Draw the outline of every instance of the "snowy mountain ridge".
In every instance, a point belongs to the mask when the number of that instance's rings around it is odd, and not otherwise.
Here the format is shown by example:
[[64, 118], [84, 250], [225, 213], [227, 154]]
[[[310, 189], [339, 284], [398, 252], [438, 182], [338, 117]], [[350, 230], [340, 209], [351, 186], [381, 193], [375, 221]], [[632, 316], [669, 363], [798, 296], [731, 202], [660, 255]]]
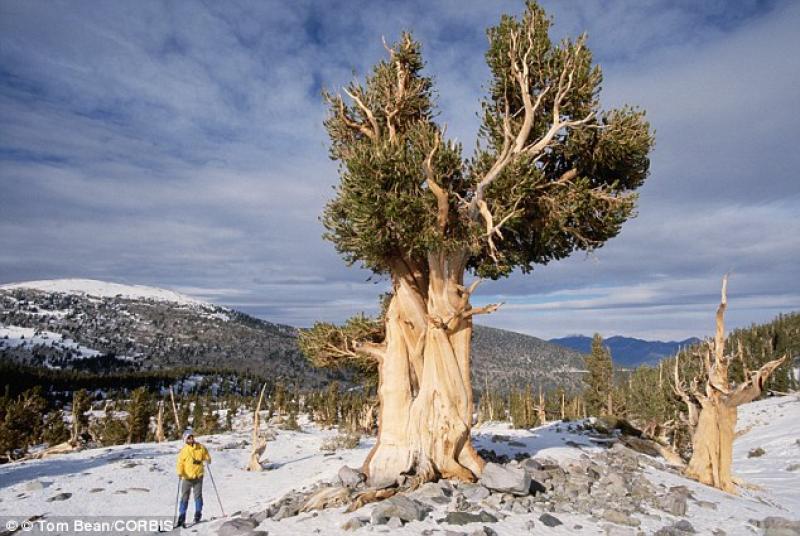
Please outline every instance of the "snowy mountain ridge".
[[130, 285], [90, 279], [68, 279], [61, 279], [30, 281], [0, 285], [0, 290], [27, 289], [37, 290], [48, 293], [81, 294], [92, 297], [105, 298], [112, 298], [119, 297], [127, 299], [139, 299], [172, 302], [184, 305], [205, 306], [214, 306], [208, 303], [175, 291], [166, 289], [141, 285]]
[[[169, 290], [139, 285], [127, 285], [87, 279], [60, 279], [0, 285], [0, 327], [9, 331], [7, 340], [0, 332], [0, 356], [25, 365], [55, 368], [123, 367], [127, 369], [148, 370], [182, 366], [207, 367], [223, 366], [240, 371], [270, 371], [297, 380], [302, 384], [315, 385], [323, 378], [346, 380], [349, 376], [340, 372], [314, 369], [300, 353], [297, 341], [298, 330], [290, 326], [271, 323], [231, 309], [212, 304]], [[476, 325], [473, 340], [473, 381], [480, 386], [488, 385], [504, 390], [535, 383], [547, 389], [563, 386], [571, 392], [580, 388], [584, 360], [582, 354], [527, 335]], [[55, 344], [55, 337], [25, 341], [10, 334], [24, 329], [57, 333], [89, 350], [120, 359], [101, 363], [83, 359], [71, 345]]]

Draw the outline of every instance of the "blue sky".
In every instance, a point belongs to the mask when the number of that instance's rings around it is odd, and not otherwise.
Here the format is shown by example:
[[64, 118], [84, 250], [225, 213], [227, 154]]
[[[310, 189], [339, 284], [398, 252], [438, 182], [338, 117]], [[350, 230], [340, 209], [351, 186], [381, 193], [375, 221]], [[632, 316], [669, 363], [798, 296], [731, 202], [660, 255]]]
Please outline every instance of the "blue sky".
[[[173, 288], [279, 322], [307, 326], [316, 319], [341, 320], [358, 311], [373, 311], [386, 281], [368, 281], [369, 273], [345, 265], [322, 239], [318, 216], [337, 179], [335, 164], [328, 160], [320, 88], [336, 89], [364, 73], [385, 53], [380, 37], [392, 39], [408, 27], [423, 43], [429, 71], [436, 77], [442, 121], [468, 148], [474, 144], [478, 101], [487, 78], [485, 28], [505, 13], [520, 13], [522, 1], [440, 1], [77, 2], [0, 0], [0, 283], [43, 278], [84, 277]], [[800, 184], [795, 176], [800, 166], [800, 60], [800, 3], [789, 1], [714, 1], [610, 0], [602, 2], [543, 2], [555, 19], [556, 38], [585, 32], [604, 73], [603, 105], [635, 104], [646, 108], [657, 135], [650, 180], [642, 189], [638, 215], [605, 248], [502, 281], [483, 284], [476, 302], [507, 301], [505, 308], [481, 322], [549, 338], [578, 332], [673, 338], [710, 333], [721, 274], [731, 270], [729, 323], [737, 326], [767, 320], [779, 312], [800, 309]]]

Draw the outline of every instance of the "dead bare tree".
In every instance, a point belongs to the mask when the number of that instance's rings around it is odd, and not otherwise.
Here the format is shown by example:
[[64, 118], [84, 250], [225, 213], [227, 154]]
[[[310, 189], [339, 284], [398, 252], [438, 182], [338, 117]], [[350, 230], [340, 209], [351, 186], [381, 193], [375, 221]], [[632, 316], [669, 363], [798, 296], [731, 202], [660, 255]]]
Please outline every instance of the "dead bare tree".
[[164, 431], [163, 419], [164, 409], [164, 402], [159, 400], [158, 406], [158, 410], [156, 422], [156, 427], [155, 436], [156, 442], [160, 443], [165, 441], [166, 439]]
[[173, 389], [170, 385], [170, 396], [173, 413], [174, 421], [175, 421], [176, 433], [181, 434], [181, 425], [174, 397]]
[[539, 426], [547, 424], [546, 405], [545, 396], [540, 385], [538, 396], [538, 404], [534, 405], [534, 409], [537, 413], [538, 422]]
[[744, 382], [732, 386], [728, 376], [728, 368], [735, 355], [725, 353], [724, 315], [727, 307], [727, 291], [728, 275], [722, 279], [721, 301], [716, 313], [716, 331], [714, 339], [707, 342], [695, 355], [701, 362], [701, 373], [693, 378], [688, 388], [680, 376], [679, 356], [676, 357], [673, 387], [675, 394], [685, 403], [687, 410], [685, 421], [692, 435], [692, 456], [686, 471], [687, 475], [703, 483], [732, 493], [736, 491], [736, 481], [731, 475], [733, 441], [734, 441], [738, 406], [749, 402], [761, 395], [766, 380], [785, 361], [786, 356], [766, 363], [757, 371], [749, 371], [741, 345], [738, 350], [738, 356], [744, 365]]
[[261, 458], [267, 446], [267, 440], [265, 436], [260, 433], [260, 412], [266, 387], [266, 382], [262, 387], [257, 405], [253, 415], [252, 444], [250, 458], [247, 468], [248, 471], [262, 471], [263, 467], [261, 463]]

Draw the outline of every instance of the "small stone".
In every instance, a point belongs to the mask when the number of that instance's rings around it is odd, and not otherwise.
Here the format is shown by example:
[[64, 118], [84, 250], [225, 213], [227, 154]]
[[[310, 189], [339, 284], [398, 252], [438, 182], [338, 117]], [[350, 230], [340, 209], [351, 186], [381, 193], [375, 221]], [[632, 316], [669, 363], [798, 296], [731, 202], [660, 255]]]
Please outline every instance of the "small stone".
[[349, 531], [356, 530], [365, 526], [369, 523], [367, 519], [357, 517], [353, 517], [343, 524], [341, 526], [342, 530]]
[[687, 505], [687, 496], [677, 491], [671, 491], [670, 493], [662, 498], [660, 502], [660, 508], [665, 511], [675, 516], [682, 516], [686, 515]]
[[482, 511], [478, 514], [467, 512], [450, 512], [442, 519], [437, 522], [441, 523], [445, 523], [453, 525], [463, 525], [471, 523], [485, 522], [492, 523], [499, 521], [496, 517], [486, 511]]
[[394, 516], [389, 519], [390, 520], [386, 523], [386, 527], [394, 529], [401, 528], [403, 525], [403, 523], [399, 517]]
[[89, 493], [98, 493], [104, 491], [104, 488], [93, 488], [89, 490]]
[[299, 505], [295, 504], [285, 504], [280, 506], [276, 513], [272, 516], [272, 520], [279, 521], [286, 518], [292, 517], [297, 515], [299, 511]]
[[544, 525], [551, 528], [563, 524], [560, 520], [551, 514], [545, 513], [540, 516], [539, 519]]
[[603, 526], [606, 536], [637, 536], [637, 530], [631, 527], [607, 524]]
[[693, 526], [686, 520], [681, 520], [673, 524], [662, 528], [655, 532], [653, 536], [685, 536], [696, 532]]
[[603, 514], [603, 519], [604, 519], [612, 523], [634, 527], [638, 527], [642, 522], [638, 519], [628, 515], [623, 512], [615, 510], [606, 510]]
[[759, 447], [752, 449], [748, 452], [747, 457], [750, 458], [759, 457], [763, 456], [766, 452], [763, 448]]
[[70, 499], [72, 495], [72, 493], [61, 493], [49, 498], [46, 500], [47, 502], [64, 501]]
[[790, 472], [794, 472], [800, 470], [800, 463], [793, 463], [795, 464], [791, 464], [786, 467], [786, 471]]
[[449, 488], [443, 485], [442, 481], [438, 482], [430, 482], [426, 483], [412, 493], [413, 497], [434, 502], [440, 504], [449, 504], [449, 497], [452, 496], [452, 490]]
[[485, 487], [481, 485], [471, 485], [461, 489], [464, 497], [469, 501], [474, 502], [478, 502], [490, 496], [491, 492]]
[[254, 530], [257, 525], [256, 521], [246, 518], [237, 518], [224, 522], [217, 531], [217, 536], [249, 536]]
[[402, 495], [396, 495], [376, 505], [371, 514], [371, 523], [375, 525], [384, 524], [392, 517], [396, 517], [405, 522], [424, 520], [430, 510], [431, 509], [423, 504]]
[[700, 500], [696, 501], [696, 503], [699, 507], [711, 510], [717, 510], [718, 508], [718, 504], [710, 501]]
[[751, 523], [753, 523], [764, 530], [763, 534], [767, 536], [793, 536], [800, 535], [800, 521], [792, 520], [777, 516], [770, 516], [762, 520], [758, 521], [751, 520]]
[[477, 530], [470, 533], [469, 536], [498, 536], [497, 532], [487, 526], [483, 526], [483, 527]]

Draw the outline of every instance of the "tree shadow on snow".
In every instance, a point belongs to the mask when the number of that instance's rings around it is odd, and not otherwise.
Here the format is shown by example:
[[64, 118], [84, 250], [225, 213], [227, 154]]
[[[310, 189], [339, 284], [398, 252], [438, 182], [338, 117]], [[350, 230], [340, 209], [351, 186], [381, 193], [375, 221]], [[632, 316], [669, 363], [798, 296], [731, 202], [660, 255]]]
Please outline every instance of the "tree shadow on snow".
[[[0, 490], [19, 483], [42, 478], [53, 478], [65, 475], [77, 474], [118, 461], [130, 459], [133, 463], [143, 459], [154, 460], [162, 456], [173, 456], [173, 453], [154, 451], [152, 447], [142, 448], [130, 447], [130, 448], [107, 450], [97, 448], [97, 454], [85, 458], [87, 450], [82, 453], [68, 454], [43, 460], [31, 460], [12, 463], [0, 466]], [[137, 470], [134, 468], [124, 469], [125, 470]]]

